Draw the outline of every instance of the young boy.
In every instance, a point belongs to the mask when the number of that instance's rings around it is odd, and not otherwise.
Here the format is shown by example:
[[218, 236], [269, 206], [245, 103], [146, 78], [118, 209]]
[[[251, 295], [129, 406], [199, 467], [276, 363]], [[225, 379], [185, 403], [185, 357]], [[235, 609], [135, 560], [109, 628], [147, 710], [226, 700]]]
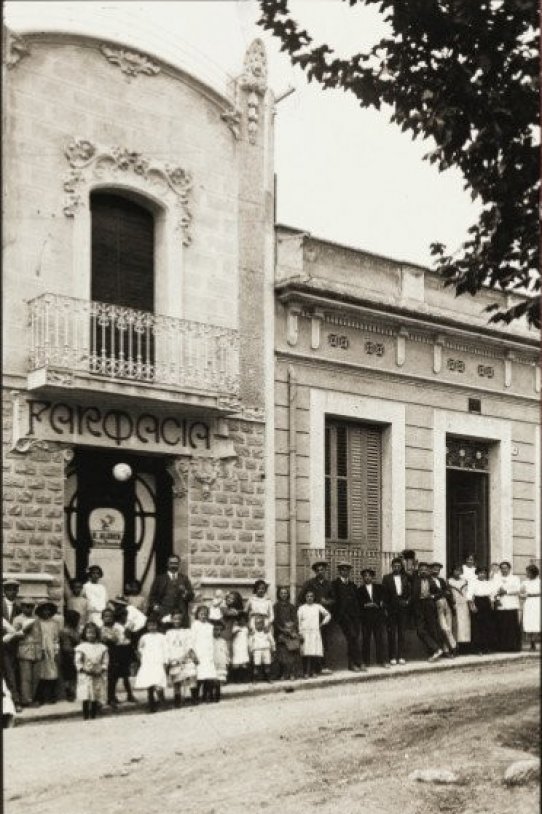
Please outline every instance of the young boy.
[[74, 611], [79, 614], [79, 630], [82, 630], [88, 620], [89, 606], [88, 599], [82, 595], [83, 583], [77, 579], [72, 579], [70, 582], [70, 586], [72, 594], [66, 601], [66, 610]]
[[266, 630], [266, 619], [260, 615], [253, 618], [254, 630], [249, 637], [249, 650], [252, 656], [253, 667], [254, 667], [253, 679], [258, 680], [262, 671], [266, 682], [271, 683], [270, 668], [272, 656], [275, 646], [274, 640], [270, 631]]
[[43, 655], [42, 639], [40, 626], [34, 614], [35, 603], [26, 597], [20, 601], [22, 612], [13, 619], [13, 628], [22, 634], [18, 644], [18, 651], [17, 655], [19, 667], [21, 706], [40, 706], [36, 699], [36, 693], [40, 678], [40, 667]]

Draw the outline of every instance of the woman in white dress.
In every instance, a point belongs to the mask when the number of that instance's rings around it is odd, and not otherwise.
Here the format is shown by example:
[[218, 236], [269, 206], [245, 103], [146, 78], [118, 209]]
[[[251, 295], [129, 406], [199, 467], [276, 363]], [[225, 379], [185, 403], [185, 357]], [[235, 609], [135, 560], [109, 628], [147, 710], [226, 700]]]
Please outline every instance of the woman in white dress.
[[471, 621], [469, 605], [469, 581], [467, 576], [463, 576], [463, 569], [466, 567], [457, 566], [453, 569], [452, 576], [449, 578], [448, 583], [451, 589], [454, 602], [454, 613], [452, 621], [453, 634], [458, 646], [459, 651], [466, 651], [470, 645], [471, 641]]
[[103, 571], [99, 565], [91, 565], [88, 570], [88, 581], [83, 585], [82, 594], [88, 601], [88, 615], [87, 620], [92, 622], [100, 628], [102, 627], [102, 614], [106, 607], [108, 600], [107, 591], [104, 585], [100, 584], [99, 581], [103, 576]]
[[301, 641], [301, 651], [304, 677], [311, 677], [317, 668], [323, 656], [323, 647], [321, 633], [321, 627], [329, 622], [331, 618], [330, 613], [321, 605], [315, 602], [315, 594], [311, 591], [307, 591], [305, 595], [305, 602], [298, 609], [298, 624]]
[[476, 570], [477, 572], [477, 566], [474, 554], [471, 553], [466, 556], [463, 564], [460, 570], [461, 571], [461, 575], [469, 584], [477, 579]]
[[522, 623], [523, 631], [530, 638], [530, 650], [536, 650], [536, 637], [540, 634], [541, 626], [540, 613], [541, 615], [541, 583], [538, 566], [531, 564], [526, 567], [526, 575], [527, 579], [522, 582], [520, 590], [520, 598], [523, 599], [523, 619]]
[[140, 661], [140, 666], [135, 681], [135, 689], [147, 689], [148, 699], [148, 708], [151, 713], [157, 710], [157, 701], [162, 704], [164, 700], [164, 693], [167, 683], [166, 668], [168, 657], [165, 635], [158, 631], [158, 620], [151, 615], [147, 620], [146, 631], [139, 641], [138, 650]]
[[500, 565], [500, 575], [496, 575], [492, 581], [495, 597], [495, 618], [498, 649], [504, 652], [513, 652], [521, 650], [521, 631], [519, 617], [520, 601], [519, 597], [520, 589], [520, 579], [511, 573], [511, 564], [507, 561], [502, 561]]

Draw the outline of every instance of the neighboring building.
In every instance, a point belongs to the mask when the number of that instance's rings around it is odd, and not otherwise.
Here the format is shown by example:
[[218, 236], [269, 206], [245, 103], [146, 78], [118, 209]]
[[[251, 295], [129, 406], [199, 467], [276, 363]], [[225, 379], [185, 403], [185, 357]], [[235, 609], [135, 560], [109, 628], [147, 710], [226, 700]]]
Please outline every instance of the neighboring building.
[[117, 43], [68, 34], [15, 34], [6, 31], [4, 95], [4, 570], [20, 575], [25, 593], [62, 595], [65, 577], [85, 574], [89, 562], [102, 565], [110, 594], [122, 592], [125, 580], [140, 578], [145, 590], [172, 550], [181, 556], [183, 568], [209, 592], [216, 585], [246, 589], [258, 575], [273, 578], [272, 513], [266, 513], [264, 484], [273, 429], [266, 433], [264, 415], [272, 415], [272, 334], [264, 335], [264, 309], [273, 309], [273, 97], [266, 85], [266, 57], [259, 39], [250, 46], [238, 79], [225, 96], [172, 64]]
[[392, 554], [408, 547], [450, 565], [473, 549], [482, 562], [512, 558], [517, 571], [540, 556], [539, 334], [517, 323], [509, 327], [488, 326], [484, 305], [505, 300], [493, 292], [458, 299], [428, 270], [315, 239], [297, 230], [274, 226], [273, 139], [274, 99], [266, 84], [266, 57], [259, 39], [249, 47], [238, 80], [221, 92], [175, 66], [121, 44], [68, 34], [5, 34], [4, 113], [4, 570], [19, 576], [25, 593], [62, 598], [66, 577], [85, 574], [89, 563], [100, 563], [111, 595], [135, 576], [146, 590], [173, 550], [207, 597], [217, 586], [248, 592], [256, 576], [298, 587], [316, 557], [350, 559], [357, 575], [365, 563], [385, 570]]
[[378, 573], [388, 568], [391, 555], [409, 547], [421, 558], [438, 559], [449, 569], [471, 551], [482, 564], [510, 558], [519, 574], [530, 560], [540, 558], [540, 378], [538, 333], [517, 322], [508, 327], [488, 325], [483, 309], [492, 302], [504, 305], [506, 298], [488, 290], [475, 297], [457, 297], [429, 270], [314, 238], [298, 230], [277, 227], [275, 416], [276, 550], [278, 581], [297, 584], [306, 576], [310, 562], [324, 556], [334, 566], [338, 558], [351, 560], [356, 577], [363, 565], [373, 565]]

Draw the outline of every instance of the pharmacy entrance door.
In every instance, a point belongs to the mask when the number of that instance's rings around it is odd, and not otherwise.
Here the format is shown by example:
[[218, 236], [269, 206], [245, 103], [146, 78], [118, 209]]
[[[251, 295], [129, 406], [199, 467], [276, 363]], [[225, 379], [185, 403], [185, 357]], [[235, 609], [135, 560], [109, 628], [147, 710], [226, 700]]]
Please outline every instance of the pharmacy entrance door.
[[466, 555], [474, 553], [478, 565], [489, 566], [489, 518], [488, 514], [489, 474], [485, 472], [473, 472], [451, 469], [447, 469], [447, 570], [451, 571], [454, 565], [463, 563]]

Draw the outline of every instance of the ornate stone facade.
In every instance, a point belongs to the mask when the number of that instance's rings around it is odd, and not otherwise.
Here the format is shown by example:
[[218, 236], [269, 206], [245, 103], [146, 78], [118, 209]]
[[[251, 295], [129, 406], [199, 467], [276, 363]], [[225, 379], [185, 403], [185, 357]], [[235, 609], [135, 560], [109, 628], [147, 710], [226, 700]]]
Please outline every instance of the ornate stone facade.
[[101, 44], [100, 51], [111, 64], [119, 67], [122, 72], [130, 79], [141, 74], [149, 76], [157, 75], [160, 71], [160, 67], [146, 56], [137, 52], [112, 47], [106, 44]]

